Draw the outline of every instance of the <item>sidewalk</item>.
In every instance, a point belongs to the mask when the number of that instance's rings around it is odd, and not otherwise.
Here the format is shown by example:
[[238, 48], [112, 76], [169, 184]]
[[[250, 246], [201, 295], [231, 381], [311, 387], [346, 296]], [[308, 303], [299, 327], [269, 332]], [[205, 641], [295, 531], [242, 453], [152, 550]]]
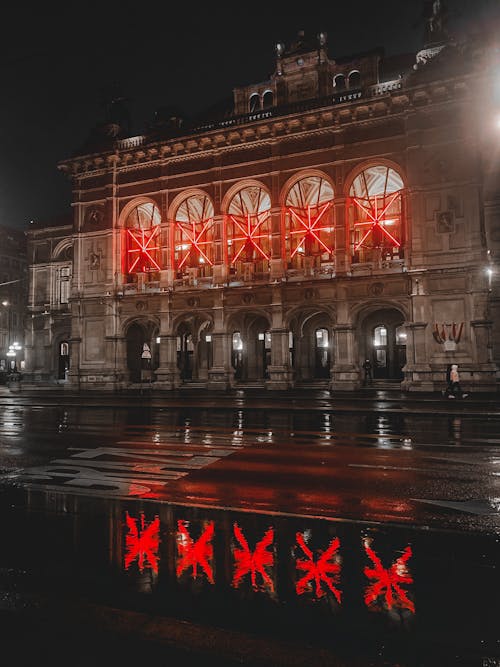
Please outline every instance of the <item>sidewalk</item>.
[[355, 391], [337, 392], [317, 388], [282, 391], [271, 391], [257, 388], [238, 389], [216, 392], [198, 388], [191, 388], [187, 385], [177, 390], [159, 391], [149, 387], [128, 389], [118, 393], [93, 390], [82, 392], [73, 391], [58, 385], [24, 385], [20, 382], [20, 386], [11, 387], [0, 385], [0, 402], [46, 405], [83, 405], [97, 407], [120, 407], [131, 404], [153, 407], [182, 407], [188, 405], [214, 409], [225, 408], [266, 410], [270, 406], [275, 410], [327, 410], [349, 412], [369, 411], [441, 414], [464, 414], [500, 417], [500, 393], [471, 393], [464, 399], [449, 400], [440, 392], [405, 392], [397, 388], [365, 387]]

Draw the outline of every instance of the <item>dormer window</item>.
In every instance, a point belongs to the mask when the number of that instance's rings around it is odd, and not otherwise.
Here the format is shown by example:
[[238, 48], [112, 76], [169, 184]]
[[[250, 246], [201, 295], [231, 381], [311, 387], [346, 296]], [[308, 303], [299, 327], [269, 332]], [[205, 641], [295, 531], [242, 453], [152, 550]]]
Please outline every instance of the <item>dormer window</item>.
[[249, 103], [249, 112], [252, 113], [257, 111], [260, 110], [260, 96], [256, 93], [255, 93], [250, 96]]
[[357, 70], [353, 70], [349, 75], [348, 80], [348, 84], [350, 89], [356, 89], [361, 87], [361, 76], [359, 71]]
[[264, 92], [263, 101], [263, 107], [264, 109], [271, 108], [274, 104], [274, 99], [273, 92], [269, 90], [268, 90]]
[[338, 91], [345, 90], [346, 86], [345, 78], [344, 74], [337, 74], [334, 78], [334, 88]]

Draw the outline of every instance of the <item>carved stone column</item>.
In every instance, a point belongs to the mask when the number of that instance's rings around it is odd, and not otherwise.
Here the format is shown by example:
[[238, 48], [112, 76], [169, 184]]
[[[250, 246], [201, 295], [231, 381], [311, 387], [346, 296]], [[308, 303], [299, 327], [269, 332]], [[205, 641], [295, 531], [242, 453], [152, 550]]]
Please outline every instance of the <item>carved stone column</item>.
[[212, 365], [208, 370], [208, 389], [213, 390], [228, 390], [233, 372], [230, 362], [231, 354], [230, 344], [231, 346], [231, 338], [230, 334], [220, 332], [218, 333], [212, 333]]
[[361, 387], [361, 381], [359, 368], [355, 360], [355, 351], [356, 347], [355, 336], [355, 328], [351, 325], [346, 324], [334, 326], [334, 332], [335, 358], [330, 370], [330, 390], [353, 390]]
[[406, 390], [421, 391], [433, 391], [434, 386], [431, 367], [429, 363], [429, 352], [426, 342], [426, 336], [427, 322], [407, 322], [405, 325], [407, 335], [406, 354], [406, 363], [403, 369], [405, 378], [401, 384], [402, 389]]
[[162, 389], [171, 390], [179, 387], [181, 383], [180, 378], [180, 372], [177, 363], [177, 336], [170, 334], [160, 334], [159, 354], [160, 360], [159, 366], [156, 371], [156, 378], [155, 387]]
[[293, 373], [290, 364], [289, 333], [287, 329], [283, 328], [273, 328], [271, 331], [271, 363], [267, 369], [270, 378], [266, 382], [266, 388], [274, 390], [285, 390], [293, 387]]

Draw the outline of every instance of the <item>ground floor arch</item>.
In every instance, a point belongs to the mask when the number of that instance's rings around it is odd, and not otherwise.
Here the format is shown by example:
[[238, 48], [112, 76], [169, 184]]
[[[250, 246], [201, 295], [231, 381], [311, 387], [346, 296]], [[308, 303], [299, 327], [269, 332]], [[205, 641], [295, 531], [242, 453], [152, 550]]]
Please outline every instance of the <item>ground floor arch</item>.
[[328, 380], [331, 376], [331, 367], [334, 357], [334, 348], [333, 317], [329, 312], [314, 308], [307, 308], [296, 312], [294, 316], [290, 321], [290, 327], [292, 367], [296, 381], [301, 382], [308, 382], [320, 380]]
[[406, 362], [406, 347], [407, 337], [404, 325], [405, 318], [401, 311], [393, 307], [383, 307], [368, 314], [361, 320], [359, 341], [360, 347], [360, 357], [359, 361], [361, 369], [366, 360], [371, 361], [373, 380], [402, 380], [404, 367]]
[[230, 337], [232, 377], [233, 382], [262, 381], [268, 377], [268, 370], [271, 360], [271, 342], [270, 321], [267, 316], [259, 312], [244, 312], [233, 316], [230, 320], [228, 328]]
[[150, 320], [136, 320], [128, 325], [125, 332], [126, 348], [126, 363], [130, 382], [134, 383], [143, 381], [145, 379], [153, 380], [151, 375], [158, 366], [159, 362], [158, 333], [158, 325]]

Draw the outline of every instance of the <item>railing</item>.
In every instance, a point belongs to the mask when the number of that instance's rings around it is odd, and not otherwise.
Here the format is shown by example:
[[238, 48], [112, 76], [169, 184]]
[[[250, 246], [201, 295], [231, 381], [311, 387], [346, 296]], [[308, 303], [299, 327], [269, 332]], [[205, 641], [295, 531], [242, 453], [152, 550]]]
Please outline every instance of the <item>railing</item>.
[[319, 98], [302, 101], [249, 113], [231, 116], [223, 119], [210, 121], [192, 125], [186, 124], [179, 128], [163, 128], [150, 135], [140, 135], [116, 141], [116, 147], [121, 150], [134, 149], [154, 141], [165, 139], [169, 139], [238, 126], [273, 118], [281, 117], [296, 113], [311, 111], [318, 108], [347, 103], [380, 96], [402, 88], [401, 78], [389, 81], [381, 83], [364, 88], [346, 89], [334, 94]]

